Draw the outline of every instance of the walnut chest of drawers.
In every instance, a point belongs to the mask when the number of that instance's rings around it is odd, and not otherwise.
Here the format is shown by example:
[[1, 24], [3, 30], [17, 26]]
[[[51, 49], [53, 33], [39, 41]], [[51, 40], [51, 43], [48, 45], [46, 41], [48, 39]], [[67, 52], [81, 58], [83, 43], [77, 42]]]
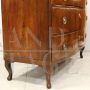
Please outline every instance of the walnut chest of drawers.
[[51, 75], [54, 71], [54, 66], [70, 57], [80, 50], [80, 57], [83, 58], [83, 57], [82, 53], [85, 47], [84, 43], [85, 41], [86, 34], [85, 33], [85, 29], [86, 15], [85, 10], [86, 4], [86, 0], [1, 0], [2, 6], [2, 15], [3, 35], [3, 40], [4, 54], [5, 66], [7, 70], [9, 73], [9, 75], [7, 79], [10, 80], [12, 79], [12, 72], [11, 63], [16, 62], [26, 63], [39, 65], [40, 66], [44, 69], [46, 75], [47, 87], [47, 88], [51, 88], [51, 84], [50, 77]]

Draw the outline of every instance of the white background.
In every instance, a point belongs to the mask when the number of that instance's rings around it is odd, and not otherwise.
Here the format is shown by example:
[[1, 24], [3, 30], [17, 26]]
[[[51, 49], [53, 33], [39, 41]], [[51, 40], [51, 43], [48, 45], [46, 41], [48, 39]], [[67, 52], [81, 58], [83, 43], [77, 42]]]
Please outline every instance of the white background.
[[87, 25], [86, 30], [87, 34], [86, 45], [86, 50], [90, 50], [90, 0], [88, 0], [87, 9], [87, 15], [88, 17], [87, 24], [86, 27]]
[[[90, 0], [88, 0], [87, 9], [86, 7], [88, 19], [87, 21], [86, 28], [87, 37], [86, 42], [86, 50], [89, 51], [90, 49]], [[2, 18], [1, 13], [1, 0], [0, 1], [0, 33], [2, 30], [2, 22], [1, 19], [2, 21], [1, 16]], [[1, 39], [0, 38], [0, 40], [1, 40]]]

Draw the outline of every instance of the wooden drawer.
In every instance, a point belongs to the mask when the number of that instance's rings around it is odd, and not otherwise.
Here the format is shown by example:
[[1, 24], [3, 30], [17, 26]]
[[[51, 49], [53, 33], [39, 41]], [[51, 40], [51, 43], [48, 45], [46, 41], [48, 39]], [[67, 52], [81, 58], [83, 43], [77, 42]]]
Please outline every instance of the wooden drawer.
[[65, 33], [74, 31], [81, 30], [81, 28], [83, 24], [85, 21], [85, 10], [84, 9], [72, 8], [65, 8], [57, 7], [53, 7], [52, 10], [52, 33], [57, 34]]
[[78, 33], [79, 33], [77, 30], [76, 32], [68, 33], [69, 34], [57, 35], [53, 35], [52, 38], [52, 60], [56, 62], [57, 61], [66, 57], [70, 57], [69, 56], [74, 54], [78, 49], [78, 42], [79, 44], [78, 40], [79, 38]]
[[65, 5], [72, 6], [85, 7], [86, 0], [51, 0], [51, 3], [55, 5]]

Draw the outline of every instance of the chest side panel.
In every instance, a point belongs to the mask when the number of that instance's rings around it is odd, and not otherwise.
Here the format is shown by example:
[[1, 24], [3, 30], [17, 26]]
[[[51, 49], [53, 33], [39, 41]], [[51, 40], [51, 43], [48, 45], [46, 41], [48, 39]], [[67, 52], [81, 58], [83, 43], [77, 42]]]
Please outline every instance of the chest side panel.
[[14, 57], [31, 57], [35, 59], [41, 59], [41, 57], [45, 54], [40, 51], [43, 51], [48, 50], [48, 1], [46, 0], [2, 0], [2, 7], [3, 29], [4, 46], [4, 51], [6, 52], [10, 52], [7, 56], [9, 57], [12, 52], [13, 56]]

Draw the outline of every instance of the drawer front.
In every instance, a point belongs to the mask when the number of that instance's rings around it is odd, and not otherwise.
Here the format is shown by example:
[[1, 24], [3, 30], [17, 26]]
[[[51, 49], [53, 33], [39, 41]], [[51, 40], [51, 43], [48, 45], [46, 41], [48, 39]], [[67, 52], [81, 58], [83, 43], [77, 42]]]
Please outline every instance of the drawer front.
[[72, 6], [85, 7], [86, 0], [51, 0], [51, 3], [55, 5], [65, 5]]
[[53, 7], [52, 10], [52, 33], [57, 34], [70, 32], [74, 31], [81, 30], [81, 27], [85, 21], [84, 20], [83, 18], [85, 18], [85, 10], [84, 9], [72, 8], [67, 8]]
[[79, 32], [77, 30], [76, 32], [68, 33], [69, 34], [57, 35], [53, 35], [52, 38], [52, 60], [56, 62], [57, 61], [66, 57], [70, 57], [69, 56], [74, 54], [78, 49], [78, 42], [79, 44], [78, 40], [78, 36]]

